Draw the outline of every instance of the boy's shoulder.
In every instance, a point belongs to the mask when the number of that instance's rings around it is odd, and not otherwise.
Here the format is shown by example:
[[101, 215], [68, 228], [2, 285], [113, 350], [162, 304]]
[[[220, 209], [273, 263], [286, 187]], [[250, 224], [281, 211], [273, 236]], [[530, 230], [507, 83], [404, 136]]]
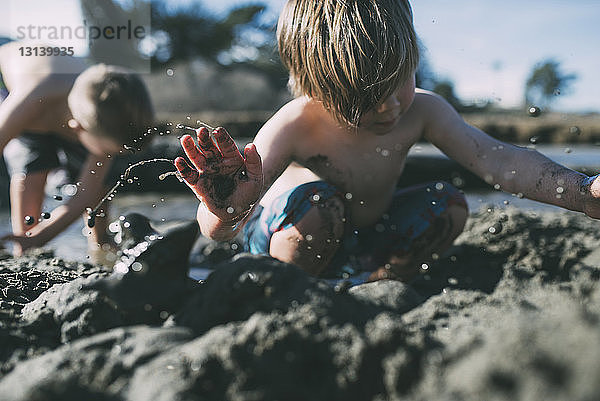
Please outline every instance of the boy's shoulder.
[[442, 112], [449, 107], [451, 107], [447, 101], [443, 97], [436, 93], [428, 90], [417, 88], [415, 91], [415, 98], [413, 104], [418, 109], [423, 109], [431, 113]]
[[322, 105], [315, 101], [305, 97], [299, 97], [290, 101], [281, 107], [266, 123], [261, 130], [262, 131], [270, 133], [274, 135], [285, 132], [286, 136], [292, 136], [294, 133], [301, 132], [305, 133], [313, 131], [316, 126], [323, 123], [323, 118], [330, 118], [325, 111]]

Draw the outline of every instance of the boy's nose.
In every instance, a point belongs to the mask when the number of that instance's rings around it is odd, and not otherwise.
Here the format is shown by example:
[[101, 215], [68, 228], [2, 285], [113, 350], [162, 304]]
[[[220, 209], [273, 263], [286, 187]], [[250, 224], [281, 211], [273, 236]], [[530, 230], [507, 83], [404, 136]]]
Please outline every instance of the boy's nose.
[[377, 106], [376, 111], [378, 113], [384, 113], [384, 112], [398, 108], [401, 104], [399, 98], [394, 94], [384, 100], [381, 104]]

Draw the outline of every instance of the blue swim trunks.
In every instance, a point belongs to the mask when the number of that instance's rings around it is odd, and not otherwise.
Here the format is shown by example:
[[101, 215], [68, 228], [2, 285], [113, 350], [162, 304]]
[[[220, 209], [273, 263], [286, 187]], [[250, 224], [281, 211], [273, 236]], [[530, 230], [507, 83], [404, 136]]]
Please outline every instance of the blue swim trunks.
[[[356, 275], [361, 273], [359, 260], [366, 255], [374, 260], [382, 261], [396, 253], [402, 254], [410, 250], [415, 240], [434, 224], [436, 219], [452, 205], [466, 206], [464, 195], [456, 188], [445, 182], [435, 182], [399, 189], [395, 193], [389, 208], [374, 225], [358, 229], [349, 224], [345, 224], [345, 232], [341, 243], [329, 266], [320, 276], [327, 278], [339, 278]], [[303, 184], [282, 194], [266, 207], [258, 206], [244, 228], [245, 250], [255, 254], [269, 254], [270, 237], [276, 232], [293, 226], [314, 206], [334, 196], [344, 199], [343, 195], [335, 187], [324, 181], [316, 181]]]

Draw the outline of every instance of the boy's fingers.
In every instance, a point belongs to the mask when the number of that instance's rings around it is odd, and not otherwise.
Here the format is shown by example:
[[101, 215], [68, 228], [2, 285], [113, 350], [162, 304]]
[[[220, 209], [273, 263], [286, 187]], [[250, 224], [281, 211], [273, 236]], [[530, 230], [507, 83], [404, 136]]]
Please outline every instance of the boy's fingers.
[[199, 178], [199, 172], [189, 166], [189, 165], [185, 159], [181, 157], [177, 157], [174, 162], [175, 166], [181, 175], [184, 179], [189, 185], [194, 186], [198, 182]]
[[197, 135], [198, 145], [203, 154], [205, 155], [208, 160], [216, 159], [218, 160], [222, 158], [221, 154], [210, 136], [208, 129], [204, 127], [197, 130]]
[[242, 157], [235, 143], [231, 137], [224, 128], [219, 127], [213, 131], [213, 133], [217, 142], [217, 145], [220, 151], [224, 158], [232, 158], [241, 159]]
[[205, 157], [196, 146], [193, 138], [189, 135], [184, 135], [180, 140], [185, 153], [188, 157], [194, 166], [201, 172], [205, 169], [206, 163]]
[[262, 179], [262, 162], [255, 145], [252, 143], [245, 145], [244, 151], [244, 155], [246, 164], [246, 170], [248, 174], [249, 178], [256, 180], [257, 179]]

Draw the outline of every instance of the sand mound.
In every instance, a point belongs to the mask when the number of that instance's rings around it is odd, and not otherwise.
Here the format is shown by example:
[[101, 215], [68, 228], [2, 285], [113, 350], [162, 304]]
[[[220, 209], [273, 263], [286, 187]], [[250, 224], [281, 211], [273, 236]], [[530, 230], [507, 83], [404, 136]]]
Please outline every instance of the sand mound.
[[537, 400], [591, 400], [600, 398], [600, 264], [588, 255], [597, 246], [600, 236], [597, 222], [573, 213], [530, 214], [516, 210], [488, 210], [473, 215], [466, 230], [448, 256], [439, 259], [411, 285], [388, 281], [366, 284], [348, 289], [343, 284], [333, 288], [293, 267], [268, 258], [241, 255], [220, 265], [205, 282], [199, 283], [180, 275], [161, 280], [151, 275], [110, 275], [95, 266], [62, 262], [47, 253], [0, 261], [0, 343], [0, 398], [10, 400], [222, 400], [370, 400], [399, 399], [434, 400], [528, 399]]

